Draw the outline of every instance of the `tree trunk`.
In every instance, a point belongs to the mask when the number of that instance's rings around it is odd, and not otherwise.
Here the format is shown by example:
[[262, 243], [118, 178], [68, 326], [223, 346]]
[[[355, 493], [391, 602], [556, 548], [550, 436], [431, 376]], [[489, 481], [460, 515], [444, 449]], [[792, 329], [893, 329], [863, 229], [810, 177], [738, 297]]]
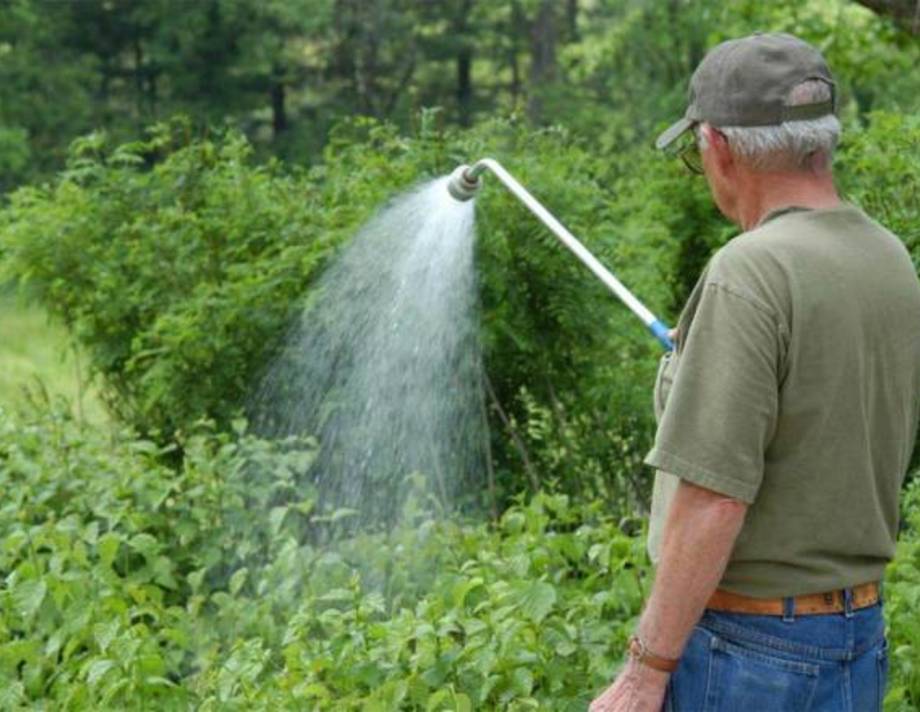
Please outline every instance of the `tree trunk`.
[[356, 83], [361, 111], [367, 115], [383, 119], [382, 103], [378, 88], [380, 77], [379, 61], [380, 57], [380, 46], [384, 40], [380, 35], [378, 28], [384, 26], [382, 15], [386, 9], [378, 2], [362, 7], [360, 3], [357, 17], [360, 27], [358, 43], [354, 49], [356, 56]]
[[472, 101], [473, 91], [471, 74], [473, 57], [473, 37], [471, 37], [468, 19], [473, 8], [474, 0], [464, 0], [459, 7], [459, 12], [455, 17], [454, 32], [459, 44], [456, 56], [456, 96], [458, 111], [458, 121], [460, 125], [465, 127], [470, 125], [472, 114]]
[[511, 73], [511, 83], [510, 87], [512, 106], [516, 111], [521, 91], [521, 76], [519, 62], [519, 44], [518, 40], [519, 36], [520, 28], [524, 27], [524, 17], [518, 0], [512, 0], [511, 5], [511, 26], [508, 31], [510, 38], [510, 43], [509, 62]]
[[155, 63], [148, 63], [147, 81], [145, 89], [151, 120], [156, 121], [159, 119], [158, 104], [158, 77], [161, 71], [160, 67]]
[[106, 127], [109, 127], [110, 109], [111, 81], [113, 74], [112, 66], [108, 57], [102, 58], [97, 97], [94, 108], [97, 109], [96, 120]]
[[391, 91], [381, 114], [382, 117], [389, 117], [394, 113], [399, 101], [409, 86], [413, 78], [416, 66], [416, 48], [413, 44], [404, 63], [400, 76], [401, 78]]
[[343, 99], [347, 98], [349, 106], [353, 108], [356, 104], [355, 98], [358, 94], [355, 49], [358, 34], [355, 13], [351, 0], [336, 0], [334, 8], [333, 30], [335, 38], [331, 59], [326, 71], [333, 80], [333, 84], [343, 87], [340, 90]]
[[347, 79], [353, 76], [353, 67], [354, 59], [351, 46], [354, 32], [354, 24], [351, 20], [351, 9], [348, 0], [336, 0], [333, 13], [333, 29], [335, 40], [327, 67], [333, 77]]
[[539, 123], [543, 117], [544, 107], [541, 94], [546, 84], [555, 80], [557, 73], [556, 54], [557, 30], [556, 17], [552, 0], [542, 0], [531, 28], [531, 58], [528, 115], [532, 122]]
[[135, 109], [137, 114], [136, 122], [139, 132], [148, 119], [144, 110], [145, 89], [144, 72], [144, 56], [140, 38], [135, 26], [135, 34], [133, 40], [134, 77]]
[[288, 129], [288, 119], [286, 113], [286, 88], [284, 82], [284, 72], [280, 66], [275, 65], [272, 70], [272, 76], [270, 86], [270, 91], [272, 110], [272, 121], [273, 137], [276, 141], [281, 134]]
[[567, 0], [566, 9], [566, 16], [567, 38], [567, 42], [573, 42], [578, 40], [578, 30], [577, 26], [578, 12], [578, 0]]
[[470, 125], [472, 113], [472, 82], [471, 78], [472, 56], [472, 48], [468, 45], [464, 45], [457, 54], [457, 88], [456, 95], [458, 107], [458, 119], [460, 125], [466, 127]]

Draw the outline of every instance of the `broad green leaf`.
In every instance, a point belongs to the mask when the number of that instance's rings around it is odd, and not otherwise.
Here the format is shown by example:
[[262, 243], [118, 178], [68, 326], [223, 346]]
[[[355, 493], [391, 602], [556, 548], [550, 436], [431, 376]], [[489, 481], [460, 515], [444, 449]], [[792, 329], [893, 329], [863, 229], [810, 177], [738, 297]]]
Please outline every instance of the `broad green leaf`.
[[511, 684], [512, 688], [516, 694], [521, 697], [528, 697], [531, 693], [534, 681], [533, 674], [527, 667], [518, 667], [513, 670], [511, 678]]
[[242, 588], [248, 578], [249, 572], [247, 568], [243, 567], [235, 572], [231, 577], [229, 584], [229, 591], [232, 596], [236, 596]]
[[517, 600], [522, 614], [534, 622], [539, 623], [545, 618], [552, 609], [557, 599], [556, 590], [550, 583], [539, 582], [525, 583], [518, 590]]
[[288, 511], [288, 506], [273, 507], [269, 515], [270, 528], [273, 535], [277, 535], [281, 528], [285, 517]]
[[460, 582], [454, 587], [453, 594], [453, 605], [456, 607], [463, 607], [466, 598], [470, 591], [484, 584], [484, 580], [480, 577], [475, 577]]
[[147, 533], [141, 533], [131, 538], [128, 543], [133, 548], [142, 554], [146, 557], [151, 558], [159, 552], [160, 548], [159, 542], [151, 535]]
[[470, 698], [465, 693], [455, 693], [454, 700], [455, 710], [458, 712], [472, 712], [473, 708]]
[[116, 664], [113, 660], [101, 659], [92, 662], [87, 669], [86, 674], [86, 681], [91, 687], [95, 687], [97, 682], [110, 670], [114, 668]]
[[149, 685], [156, 687], [166, 687], [171, 688], [176, 687], [176, 683], [168, 679], [161, 676], [148, 676], [144, 678], [144, 682]]
[[31, 619], [36, 613], [44, 600], [47, 590], [47, 584], [42, 579], [32, 579], [23, 581], [17, 582], [12, 591], [13, 598], [16, 608], [20, 615], [27, 619]]
[[108, 648], [117, 635], [120, 627], [120, 623], [116, 618], [106, 623], [99, 623], [95, 625], [93, 629], [95, 640], [102, 653], [106, 653]]
[[197, 593], [202, 585], [204, 577], [207, 572], [207, 568], [200, 568], [188, 574], [186, 578], [191, 588], [193, 593]]

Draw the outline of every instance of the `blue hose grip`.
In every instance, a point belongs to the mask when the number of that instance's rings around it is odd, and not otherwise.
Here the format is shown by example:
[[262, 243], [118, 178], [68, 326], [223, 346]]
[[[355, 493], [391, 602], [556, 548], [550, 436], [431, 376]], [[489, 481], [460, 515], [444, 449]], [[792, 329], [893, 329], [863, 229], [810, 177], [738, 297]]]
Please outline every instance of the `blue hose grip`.
[[669, 328], [664, 323], [657, 319], [656, 319], [648, 325], [649, 329], [664, 347], [668, 351], [674, 351], [674, 345], [669, 335]]

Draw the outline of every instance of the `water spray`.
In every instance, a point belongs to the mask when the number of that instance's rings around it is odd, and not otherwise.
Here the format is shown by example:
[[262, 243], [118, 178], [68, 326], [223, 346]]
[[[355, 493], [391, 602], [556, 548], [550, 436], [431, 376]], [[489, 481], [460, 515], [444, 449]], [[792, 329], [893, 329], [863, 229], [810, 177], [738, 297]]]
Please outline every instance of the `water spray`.
[[483, 158], [471, 166], [462, 165], [453, 171], [447, 185], [447, 190], [453, 198], [462, 202], [474, 199], [482, 185], [481, 175], [487, 170], [491, 171], [508, 190], [526, 206], [552, 233], [640, 319], [664, 347], [670, 351], [674, 349], [668, 327], [646, 307], [563, 225], [512, 176], [495, 159]]

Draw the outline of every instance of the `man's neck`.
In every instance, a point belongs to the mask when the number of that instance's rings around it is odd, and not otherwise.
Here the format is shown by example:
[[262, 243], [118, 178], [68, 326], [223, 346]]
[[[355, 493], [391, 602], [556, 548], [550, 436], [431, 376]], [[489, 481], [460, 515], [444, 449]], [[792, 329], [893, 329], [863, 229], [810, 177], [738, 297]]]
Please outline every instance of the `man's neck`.
[[746, 176], [749, 183], [748, 190], [739, 191], [736, 215], [737, 221], [743, 230], [749, 230], [757, 226], [769, 213], [789, 207], [798, 207], [812, 209], [836, 207], [841, 202], [829, 172], [817, 173], [785, 173], [753, 173]]

